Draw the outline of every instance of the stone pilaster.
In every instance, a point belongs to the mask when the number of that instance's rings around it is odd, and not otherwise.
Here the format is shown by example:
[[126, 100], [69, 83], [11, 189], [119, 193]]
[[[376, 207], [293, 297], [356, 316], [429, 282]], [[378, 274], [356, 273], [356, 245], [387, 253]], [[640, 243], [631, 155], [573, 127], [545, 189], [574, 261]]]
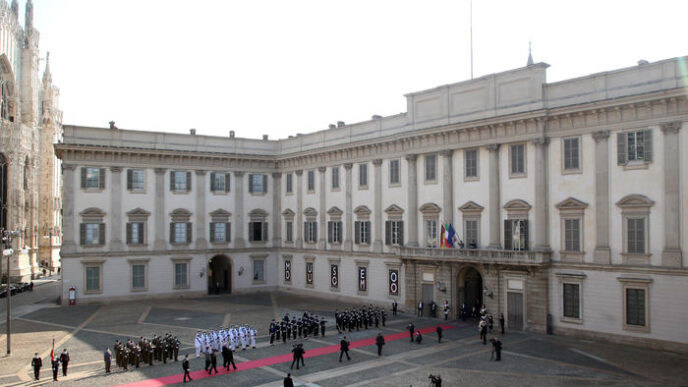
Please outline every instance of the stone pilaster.
[[352, 197], [352, 163], [346, 163], [342, 166], [344, 166], [346, 177], [345, 176], [346, 182], [346, 200], [344, 217], [345, 227], [345, 235], [343, 245], [343, 249], [346, 251], [353, 251], [353, 244], [352, 240], [353, 232], [353, 220]]
[[453, 150], [444, 150], [440, 152], [443, 160], [443, 179], [442, 183], [443, 187], [443, 217], [442, 222], [448, 224], [453, 224], [453, 164], [452, 160]]
[[549, 238], [548, 193], [548, 179], [547, 152], [549, 139], [545, 137], [533, 140], [532, 143], [535, 147], [535, 163], [534, 168], [535, 196], [534, 210], [535, 236], [534, 240], [535, 244], [535, 250], [542, 251], [550, 251]]
[[202, 170], [195, 170], [196, 180], [195, 188], [196, 198], [196, 208], [195, 210], [196, 214], [195, 218], [196, 222], [195, 232], [196, 236], [195, 245], [195, 249], [206, 249], [208, 244], [206, 237], [207, 233], [206, 230], [207, 220], [206, 215], [207, 211], [206, 206], [206, 192], [207, 188], [205, 179], [206, 171]]
[[245, 234], [248, 226], [244, 219], [244, 179], [245, 173], [242, 171], [234, 171], [233, 174], [235, 177], [235, 190], [236, 194], [235, 203], [235, 213], [233, 216], [236, 222], [235, 228], [233, 227], [235, 235], [234, 244], [236, 248], [243, 248], [246, 243]]
[[373, 159], [374, 171], [374, 235], [373, 252], [382, 252], [382, 245], [383, 243], [382, 238], [383, 234], [382, 219], [382, 175], [381, 171], [382, 159]]
[[319, 176], [319, 208], [318, 237], [317, 248], [323, 250], [326, 246], [327, 237], [326, 198], [326, 191], [327, 187], [326, 182], [326, 178], [325, 174], [328, 168], [322, 166], [318, 168]]
[[664, 225], [664, 230], [665, 242], [662, 254], [662, 266], [682, 267], [682, 256], [680, 240], [680, 199], [679, 142], [678, 133], [682, 126], [682, 121], [661, 124], [661, 129], [664, 134], [664, 200], [665, 204]]
[[75, 228], [74, 199], [76, 196], [76, 190], [79, 186], [75, 176], [75, 166], [70, 164], [63, 164], [63, 189], [64, 193], [62, 205], [63, 212], [62, 219], [62, 232], [63, 238], [61, 248], [62, 253], [72, 253], [76, 251], [77, 226]]
[[110, 217], [109, 232], [111, 233], [110, 242], [110, 249], [113, 251], [123, 251], [124, 245], [122, 238], [122, 196], [123, 198], [121, 176], [122, 172], [122, 168], [118, 166], [114, 166], [110, 168], [111, 170], [111, 190]]
[[489, 152], [489, 237], [489, 248], [494, 249], [501, 249], [500, 226], [501, 215], [500, 196], [499, 156], [499, 144], [490, 144], [485, 147]]
[[282, 239], [281, 228], [282, 221], [281, 208], [281, 200], [282, 196], [281, 185], [281, 178], [282, 174], [279, 172], [272, 173], [273, 185], [273, 212], [273, 240], [272, 247], [280, 247]]
[[165, 250], [167, 246], [166, 243], [166, 235], [165, 206], [165, 188], [164, 179], [167, 169], [163, 168], [155, 168], [155, 221], [155, 229], [154, 250]]
[[410, 247], [418, 247], [418, 197], [417, 174], [417, 154], [410, 154], [405, 157], [407, 161], [408, 177], [407, 191], [408, 215], [408, 236], [406, 245]]
[[296, 204], [296, 224], [294, 225], [296, 233], [296, 239], [295, 244], [296, 248], [303, 248], [303, 230], [304, 224], [303, 217], [303, 170], [295, 170], [296, 178], [297, 197]]
[[592, 133], [595, 141], [595, 209], [596, 228], [595, 230], [596, 240], [593, 261], [599, 264], [610, 264], [611, 260], [611, 251], [609, 245], [609, 151], [608, 143], [609, 131], [605, 130]]

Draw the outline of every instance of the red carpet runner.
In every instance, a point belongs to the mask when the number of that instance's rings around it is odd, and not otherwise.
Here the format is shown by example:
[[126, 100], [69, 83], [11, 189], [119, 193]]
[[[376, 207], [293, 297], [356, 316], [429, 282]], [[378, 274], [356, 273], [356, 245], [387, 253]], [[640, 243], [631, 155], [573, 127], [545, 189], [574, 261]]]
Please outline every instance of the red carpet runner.
[[[218, 374], [209, 375], [207, 371], [203, 370], [194, 371], [190, 373], [194, 380], [246, 370], [293, 361], [292, 353], [238, 363], [236, 371], [227, 371], [221, 367]], [[152, 387], [169, 385], [183, 382], [183, 373], [158, 378], [145, 380], [127, 384], [123, 384], [115, 387]], [[340, 352], [340, 348], [339, 344], [324, 347], [308, 349], [304, 357], [308, 358]], [[350, 349], [373, 345], [375, 344], [375, 337], [355, 341], [350, 343]], [[402, 339], [409, 339], [409, 332], [401, 332], [384, 336], [386, 342], [396, 341]], [[437, 326], [418, 329], [423, 334], [434, 333]], [[446, 325], [442, 325], [442, 329], [446, 330], [455, 328], [454, 326]], [[217, 360], [221, 361], [219, 354]]]

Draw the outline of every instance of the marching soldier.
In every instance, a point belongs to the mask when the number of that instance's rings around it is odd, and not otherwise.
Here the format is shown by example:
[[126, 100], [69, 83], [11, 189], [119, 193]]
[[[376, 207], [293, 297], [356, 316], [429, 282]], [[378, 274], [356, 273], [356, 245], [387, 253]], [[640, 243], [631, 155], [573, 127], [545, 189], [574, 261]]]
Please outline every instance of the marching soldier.
[[172, 340], [172, 349], [174, 360], [176, 363], [178, 360], [179, 351], [181, 344], [181, 343], [179, 339], [175, 336]]
[[42, 360], [36, 351], [34, 358], [32, 360], [31, 364], [34, 370], [34, 374], [35, 380], [39, 381], [40, 375], [40, 369], [42, 366]]

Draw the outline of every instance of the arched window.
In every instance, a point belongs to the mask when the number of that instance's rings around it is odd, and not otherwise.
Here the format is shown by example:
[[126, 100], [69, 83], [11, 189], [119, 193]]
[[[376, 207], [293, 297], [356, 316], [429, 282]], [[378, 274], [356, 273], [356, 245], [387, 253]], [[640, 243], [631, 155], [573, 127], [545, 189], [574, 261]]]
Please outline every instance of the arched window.
[[0, 77], [0, 118], [5, 119], [9, 119], [9, 91], [8, 84], [4, 77]]

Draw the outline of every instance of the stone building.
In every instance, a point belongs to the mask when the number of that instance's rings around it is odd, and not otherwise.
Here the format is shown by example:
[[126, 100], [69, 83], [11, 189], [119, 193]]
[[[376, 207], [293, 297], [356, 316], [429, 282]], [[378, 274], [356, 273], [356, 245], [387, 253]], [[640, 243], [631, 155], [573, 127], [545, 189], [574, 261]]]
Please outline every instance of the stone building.
[[[688, 299], [676, 295], [688, 293], [688, 194], [687, 134], [680, 130], [688, 114], [685, 56], [554, 83], [546, 83], [546, 63], [529, 63], [526, 67], [406, 95], [408, 112], [350, 125], [340, 122], [326, 130], [275, 141], [197, 135], [193, 129], [189, 135], [73, 126], [64, 126], [64, 141], [55, 147], [63, 163], [64, 203], [62, 261], [66, 286], [76, 288], [78, 302], [276, 289], [387, 304], [393, 299], [413, 310], [420, 300], [450, 303], [453, 316], [461, 305], [485, 304], [492, 314], [505, 314], [508, 328], [545, 331], [549, 320], [555, 333], [598, 336], [665, 347], [672, 345], [688, 349], [688, 330], [683, 328]], [[464, 247], [440, 248], [439, 238], [443, 225], [452, 225]]]
[[[39, 59], [39, 33], [33, 26], [33, 5], [30, 0], [26, 2], [24, 28], [19, 24], [18, 5], [16, 0], [9, 6], [5, 0], [0, 0], [0, 221], [0, 228], [20, 232], [13, 242], [15, 253], [10, 259], [10, 276], [17, 280], [29, 280], [39, 274], [56, 272], [59, 266], [61, 207], [60, 166], [52, 146], [61, 139], [61, 124], [62, 114], [58, 107], [59, 89], [53, 85], [48, 56]], [[45, 60], [43, 75], [39, 75], [40, 60]], [[3, 257], [2, 272], [6, 277], [6, 257]]]

